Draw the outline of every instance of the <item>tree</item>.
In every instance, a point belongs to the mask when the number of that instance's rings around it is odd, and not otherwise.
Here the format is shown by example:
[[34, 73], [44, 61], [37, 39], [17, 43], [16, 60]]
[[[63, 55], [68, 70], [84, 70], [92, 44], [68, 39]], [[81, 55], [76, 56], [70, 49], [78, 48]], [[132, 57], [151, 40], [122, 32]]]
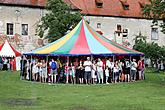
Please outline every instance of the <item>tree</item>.
[[146, 40], [146, 36], [143, 36], [140, 32], [138, 36], [137, 34], [134, 40], [135, 40], [135, 45], [133, 47], [134, 49], [144, 53], [146, 58], [150, 58], [152, 61], [156, 61], [156, 60], [165, 58], [164, 51], [165, 53], [165, 49], [164, 47], [160, 47], [157, 43], [151, 42], [153, 43], [147, 43]]
[[147, 4], [142, 8], [143, 14], [145, 17], [153, 19], [153, 24], [155, 24], [156, 23], [157, 25], [159, 20], [163, 21], [160, 25], [160, 27], [163, 29], [161, 30], [165, 35], [165, 0], [149, 0], [150, 2], [150, 4]]
[[75, 26], [81, 19], [81, 14], [78, 12], [71, 12], [71, 7], [65, 3], [64, 4], [63, 0], [47, 0], [46, 10], [48, 11], [46, 15], [41, 18], [41, 21], [38, 26], [37, 30], [37, 34], [42, 38], [44, 35], [44, 33], [47, 33], [46, 39], [47, 37], [49, 41], [50, 42], [54, 41], [65, 35], [68, 30], [70, 30], [75, 27]]
[[139, 35], [136, 35], [135, 39], [134, 37], [135, 45], [134, 44], [133, 49], [137, 50], [138, 51], [142, 52], [146, 54], [146, 39], [147, 37], [142, 35], [140, 31]]

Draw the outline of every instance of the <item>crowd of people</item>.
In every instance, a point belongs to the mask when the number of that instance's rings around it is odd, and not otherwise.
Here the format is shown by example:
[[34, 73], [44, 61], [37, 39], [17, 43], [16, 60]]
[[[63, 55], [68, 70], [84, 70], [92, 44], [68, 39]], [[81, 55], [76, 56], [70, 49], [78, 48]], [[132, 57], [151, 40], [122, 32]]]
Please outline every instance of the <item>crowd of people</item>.
[[48, 59], [44, 58], [29, 58], [23, 57], [21, 61], [21, 74], [20, 72], [21, 79], [25, 79], [37, 82], [48, 83], [62, 83], [83, 84], [101, 84], [105, 83], [105, 84], [121, 82], [130, 82], [139, 80], [143, 80], [145, 79], [144, 70], [145, 67], [143, 58], [137, 59], [139, 58], [134, 58], [130, 60], [129, 58], [119, 58], [114, 60], [112, 57], [106, 57], [102, 58], [102, 57], [93, 58], [89, 57], [78, 58], [68, 58], [70, 57], [64, 58], [53, 58], [53, 57]]
[[14, 65], [15, 61], [14, 63], [14, 58], [0, 57], [0, 70], [4, 70], [6, 71], [10, 70], [13, 71], [14, 69]]

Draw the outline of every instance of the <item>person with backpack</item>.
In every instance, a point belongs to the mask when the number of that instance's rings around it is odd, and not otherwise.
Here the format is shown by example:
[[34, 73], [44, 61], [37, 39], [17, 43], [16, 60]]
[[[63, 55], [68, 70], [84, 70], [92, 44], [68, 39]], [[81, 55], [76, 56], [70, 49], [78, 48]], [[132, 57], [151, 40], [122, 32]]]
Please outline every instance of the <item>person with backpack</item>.
[[56, 83], [57, 69], [57, 63], [53, 58], [50, 63], [51, 71], [51, 80], [53, 84], [53, 80], [54, 82], [55, 83]]

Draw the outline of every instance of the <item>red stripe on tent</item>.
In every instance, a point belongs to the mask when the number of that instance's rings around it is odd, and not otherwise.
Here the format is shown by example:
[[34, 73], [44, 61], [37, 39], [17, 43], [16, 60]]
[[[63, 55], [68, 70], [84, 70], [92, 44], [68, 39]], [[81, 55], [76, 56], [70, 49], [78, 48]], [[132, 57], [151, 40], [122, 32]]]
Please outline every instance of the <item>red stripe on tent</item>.
[[99, 37], [87, 26], [87, 27], [91, 33], [94, 37], [96, 39], [104, 46], [113, 53], [127, 53], [127, 52], [119, 48], [118, 48], [115, 46], [105, 41]]
[[12, 44], [9, 44], [12, 49], [14, 52], [16, 57], [21, 56], [21, 53], [19, 52], [10, 45]]
[[84, 25], [82, 22], [81, 30], [79, 35], [71, 51], [70, 50], [70, 54], [89, 54], [92, 52], [90, 52], [88, 44], [86, 38], [84, 30]]
[[0, 52], [2, 48], [4, 44], [4, 43], [0, 46]]

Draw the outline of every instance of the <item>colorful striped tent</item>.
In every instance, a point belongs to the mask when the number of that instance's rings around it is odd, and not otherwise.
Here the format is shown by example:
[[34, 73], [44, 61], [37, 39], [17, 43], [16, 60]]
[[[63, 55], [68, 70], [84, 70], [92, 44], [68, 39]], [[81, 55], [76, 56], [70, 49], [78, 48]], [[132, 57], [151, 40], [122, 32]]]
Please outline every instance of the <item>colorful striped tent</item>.
[[99, 34], [91, 28], [87, 22], [86, 23], [84, 19], [82, 19], [76, 27], [69, 33], [63, 37], [47, 45], [28, 53], [25, 54], [32, 55], [37, 55], [48, 56], [46, 55], [53, 56], [70, 56], [95, 55], [102, 55], [106, 56], [117, 55], [129, 55], [139, 56], [143, 55], [143, 53], [127, 48], [120, 45], [112, 41], [107, 39]]

